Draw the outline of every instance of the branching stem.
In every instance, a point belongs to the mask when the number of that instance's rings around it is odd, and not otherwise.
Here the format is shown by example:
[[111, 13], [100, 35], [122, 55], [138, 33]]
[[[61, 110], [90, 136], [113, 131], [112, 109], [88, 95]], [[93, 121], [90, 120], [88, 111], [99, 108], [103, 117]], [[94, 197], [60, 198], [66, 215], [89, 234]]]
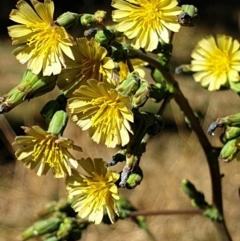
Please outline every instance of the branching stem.
[[[152, 66], [158, 69], [162, 74], [164, 78], [173, 88], [173, 92], [174, 98], [176, 102], [184, 113], [188, 119], [190, 123], [193, 130], [196, 134], [200, 144], [205, 154], [210, 172], [212, 189], [212, 203], [219, 211], [223, 215], [222, 193], [221, 180], [220, 170], [218, 160], [219, 153], [219, 149], [212, 147], [203, 130], [200, 125], [199, 121], [195, 116], [187, 100], [181, 91], [177, 82], [169, 71], [165, 70], [162, 66], [157, 60], [146, 54], [133, 48], [129, 48], [130, 54], [135, 54], [138, 58], [143, 60], [147, 62]], [[232, 240], [228, 231], [225, 224], [224, 219], [222, 223], [216, 223], [216, 227], [220, 234], [221, 240], [228, 241]]]

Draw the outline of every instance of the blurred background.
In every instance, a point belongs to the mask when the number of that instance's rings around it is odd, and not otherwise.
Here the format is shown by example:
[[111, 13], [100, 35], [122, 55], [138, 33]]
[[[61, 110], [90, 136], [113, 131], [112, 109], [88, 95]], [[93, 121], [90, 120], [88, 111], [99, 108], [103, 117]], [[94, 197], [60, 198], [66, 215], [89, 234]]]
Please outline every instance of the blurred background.
[[[144, 173], [144, 179], [140, 186], [133, 190], [119, 190], [122, 194], [126, 195], [139, 210], [158, 210], [191, 209], [190, 201], [181, 190], [180, 185], [181, 180], [185, 178], [190, 180], [205, 194], [207, 201], [211, 203], [211, 190], [209, 173], [205, 158], [193, 132], [187, 128], [183, 116], [176, 103], [172, 101], [167, 108], [164, 117], [167, 125], [160, 135], [151, 139], [141, 161], [141, 166]], [[46, 177], [37, 177], [34, 171], [26, 170], [22, 164], [15, 161], [10, 144], [16, 134], [22, 134], [21, 126], [40, 125], [44, 127], [44, 123], [40, 116], [39, 111], [48, 100], [53, 99], [57, 96], [59, 90], [55, 89], [54, 91], [43, 96], [22, 104], [0, 118], [0, 241], [19, 241], [19, 234], [37, 219], [37, 214], [48, 201], [56, 200], [66, 197], [64, 180], [55, 180], [50, 172]], [[179, 65], [190, 62], [190, 55], [197, 42], [207, 35], [226, 34], [239, 40], [240, 16], [240, 8], [239, 1], [204, 1], [182, 1], [182, 3], [194, 4], [199, 10], [200, 20], [195, 27], [182, 27], [179, 33], [175, 34], [173, 43], [174, 47], [171, 65], [172, 72]], [[216, 118], [240, 112], [239, 96], [230, 91], [209, 92], [205, 90], [189, 76], [183, 75], [174, 76], [178, 81], [183, 92], [188, 99], [193, 109], [202, 113], [201, 124], [205, 131]], [[213, 222], [201, 216], [183, 216], [155, 216], [147, 218], [148, 225], [156, 240], [167, 241], [217, 241], [218, 237]], [[22, 66], [11, 53], [15, 47], [11, 45], [11, 41], [7, 33], [7, 26], [14, 24], [8, 18], [10, 11], [15, 8], [16, 0], [8, 0], [0, 3], [0, 84], [0, 96], [6, 93], [20, 81], [26, 66]], [[222, 181], [224, 206], [226, 222], [233, 240], [239, 240], [240, 201], [237, 190], [240, 186], [240, 165], [235, 160], [230, 163], [220, 163], [221, 173], [225, 175]], [[80, 240], [89, 241], [116, 241], [129, 240], [144, 241], [149, 240], [147, 235], [128, 219], [109, 226], [102, 224], [97, 226], [91, 225]], [[103, 157], [107, 162], [118, 149], [108, 149], [91, 141], [86, 135], [70, 121], [64, 135], [64, 136], [72, 139], [85, 150], [81, 154], [75, 153], [77, 157]], [[70, 11], [82, 13], [93, 13], [96, 9], [108, 10], [107, 21], [111, 20], [111, 13], [110, 0], [78, 0], [59, 1], [55, 0], [56, 13], [56, 17], [66, 11]], [[222, 145], [218, 138], [222, 130], [217, 130], [214, 137], [209, 137], [211, 143], [216, 146]], [[148, 101], [153, 111], [158, 109], [158, 105]], [[117, 169], [121, 169], [124, 164], [118, 164]], [[80, 29], [78, 34], [82, 34]]]

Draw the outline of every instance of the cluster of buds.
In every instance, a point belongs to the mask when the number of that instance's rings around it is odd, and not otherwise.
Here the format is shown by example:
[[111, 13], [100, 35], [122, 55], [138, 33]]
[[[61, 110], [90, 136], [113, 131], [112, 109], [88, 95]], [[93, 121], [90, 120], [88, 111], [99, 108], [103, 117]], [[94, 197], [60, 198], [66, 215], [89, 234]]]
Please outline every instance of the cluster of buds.
[[222, 148], [220, 153], [220, 157], [224, 162], [228, 162], [232, 161], [235, 157], [239, 160], [240, 150], [240, 113], [239, 113], [221, 118], [219, 118], [209, 126], [208, 132], [210, 135], [214, 135], [214, 132], [218, 127], [225, 128], [224, 132], [221, 139], [224, 144]]
[[75, 216], [77, 215], [71, 207], [71, 201], [60, 200], [59, 202], [52, 202], [46, 205], [44, 209], [39, 215], [40, 220], [36, 222], [22, 233], [22, 238], [24, 241], [30, 239], [34, 237], [41, 237], [45, 241], [69, 241], [80, 240], [82, 233], [82, 231], [86, 229], [89, 224], [86, 220], [80, 220]]
[[151, 113], [143, 112], [139, 112], [138, 109], [133, 109], [134, 117], [135, 122], [131, 125], [134, 133], [135, 134], [130, 136], [130, 142], [125, 146], [113, 156], [111, 161], [106, 165], [111, 166], [115, 165], [119, 162], [126, 162], [124, 167], [121, 173], [121, 177], [118, 184], [119, 187], [125, 187], [129, 189], [133, 189], [140, 184], [143, 178], [143, 173], [139, 165], [142, 154], [146, 151], [146, 146], [147, 142], [151, 136], [154, 136], [160, 133], [164, 126], [164, 122], [161, 116]]
[[137, 71], [133, 71], [128, 75], [126, 79], [121, 82], [116, 88], [117, 91], [122, 95], [131, 97], [131, 103], [133, 108], [138, 108], [144, 105], [149, 97], [149, 87], [148, 83], [145, 79], [141, 78], [138, 72]]
[[0, 112], [1, 114], [9, 111], [18, 105], [25, 101], [27, 101], [38, 96], [40, 96], [49, 92], [53, 90], [56, 84], [56, 76], [44, 76], [41, 74], [37, 74], [39, 75], [33, 74], [30, 70], [26, 70], [20, 83], [6, 94], [4, 96], [0, 97]]
[[70, 12], [66, 12], [59, 16], [55, 22], [60, 26], [62, 26], [67, 29], [73, 29], [77, 27], [80, 24], [84, 26], [90, 27], [95, 24], [102, 24], [106, 16], [106, 12], [101, 10], [97, 10], [94, 14], [81, 14]]
[[194, 185], [189, 181], [185, 179], [183, 181], [182, 179], [181, 185], [184, 192], [191, 200], [191, 205], [194, 207], [196, 207], [203, 210], [203, 215], [209, 218], [214, 221], [220, 222], [224, 219], [223, 218], [221, 214], [216, 208], [211, 205], [208, 204], [205, 200], [204, 194], [196, 189]]

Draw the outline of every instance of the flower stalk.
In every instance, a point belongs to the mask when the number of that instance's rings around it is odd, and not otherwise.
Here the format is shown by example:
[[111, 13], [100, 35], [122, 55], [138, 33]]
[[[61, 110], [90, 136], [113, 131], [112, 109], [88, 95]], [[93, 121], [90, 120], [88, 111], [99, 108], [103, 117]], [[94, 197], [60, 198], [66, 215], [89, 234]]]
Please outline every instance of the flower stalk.
[[[207, 138], [200, 125], [198, 120], [194, 114], [187, 100], [181, 91], [177, 82], [169, 71], [165, 70], [159, 62], [148, 55], [130, 47], [129, 48], [129, 53], [137, 55], [138, 58], [149, 63], [151, 65], [159, 70], [162, 74], [164, 78], [168, 83], [168, 84], [172, 86], [174, 98], [176, 102], [179, 106], [187, 118], [188, 118], [193, 130], [196, 134], [200, 144], [205, 154], [209, 169], [211, 178], [212, 192], [212, 200], [213, 206], [215, 206], [219, 212], [223, 215], [222, 191], [220, 170], [218, 160], [219, 153], [219, 149], [212, 146]], [[214, 223], [219, 232], [222, 239], [223, 240], [231, 241], [231, 238], [223, 218], [223, 221], [220, 223]]]

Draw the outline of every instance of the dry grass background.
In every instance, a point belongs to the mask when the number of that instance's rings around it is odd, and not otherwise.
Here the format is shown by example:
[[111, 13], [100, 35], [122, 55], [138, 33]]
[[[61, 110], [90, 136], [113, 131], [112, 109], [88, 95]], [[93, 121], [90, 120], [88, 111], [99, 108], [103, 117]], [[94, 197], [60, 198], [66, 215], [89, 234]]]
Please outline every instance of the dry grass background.
[[[197, 141], [195, 134], [188, 130], [184, 123], [182, 115], [177, 105], [172, 100], [164, 115], [166, 122], [166, 127], [160, 135], [151, 139], [142, 158], [141, 164], [144, 174], [144, 179], [140, 186], [133, 190], [119, 190], [122, 194], [126, 195], [138, 209], [154, 210], [191, 209], [189, 200], [183, 193], [180, 187], [181, 180], [186, 178], [192, 181], [198, 189], [204, 192], [207, 200], [211, 203], [211, 189], [208, 168], [202, 151]], [[6, 159], [2, 154], [0, 160], [0, 241], [10, 241], [19, 240], [19, 233], [35, 221], [38, 213], [48, 201], [66, 197], [64, 181], [53, 179], [52, 174], [40, 178], [36, 176], [34, 171], [26, 170], [23, 165], [10, 158]], [[150, 229], [158, 241], [217, 241], [218, 237], [213, 224], [210, 220], [201, 216], [185, 216], [160, 216], [148, 217], [147, 221]], [[205, 131], [210, 123], [218, 117], [240, 112], [239, 96], [229, 91], [209, 93], [194, 82], [190, 76], [175, 76], [179, 83], [182, 90], [195, 110], [201, 110], [204, 117], [200, 121]], [[215, 18], [209, 22], [205, 20], [194, 28], [183, 28], [174, 38], [174, 48], [171, 68], [190, 61], [190, 53], [198, 41], [203, 37], [209, 34], [224, 33], [237, 37], [239, 33], [237, 26], [237, 8], [233, 9], [230, 20], [236, 24], [229, 27], [229, 22], [219, 21], [217, 13], [223, 9], [219, 4], [218, 8], [209, 5], [208, 14], [212, 13]], [[225, 175], [222, 181], [224, 207], [226, 222], [234, 241], [240, 240], [239, 222], [240, 218], [240, 200], [237, 191], [240, 185], [240, 164], [234, 161], [228, 164], [220, 163], [221, 171]], [[85, 241], [118, 241], [129, 240], [144, 241], [148, 240], [148, 236], [129, 220], [124, 220], [110, 226], [106, 225], [90, 226], [81, 239]], [[44, 125], [38, 112], [41, 107], [50, 99], [55, 97], [59, 91], [55, 91], [22, 104], [5, 115], [16, 133], [21, 133], [19, 125], [31, 125], [35, 124]], [[13, 48], [9, 40], [1, 39], [0, 44], [0, 79], [1, 83], [0, 95], [2, 95], [19, 82], [25, 68], [19, 64], [11, 52]], [[72, 139], [83, 148], [84, 152], [76, 155], [79, 157], [85, 156], [100, 157], [109, 160], [116, 150], [111, 150], [95, 144], [70, 121], [64, 135]], [[216, 137], [209, 137], [211, 144], [221, 146], [218, 137], [222, 131], [217, 131]], [[157, 104], [150, 103], [152, 109], [157, 109]], [[4, 149], [0, 149], [0, 154], [4, 153]], [[124, 164], [119, 164], [118, 169]]]

